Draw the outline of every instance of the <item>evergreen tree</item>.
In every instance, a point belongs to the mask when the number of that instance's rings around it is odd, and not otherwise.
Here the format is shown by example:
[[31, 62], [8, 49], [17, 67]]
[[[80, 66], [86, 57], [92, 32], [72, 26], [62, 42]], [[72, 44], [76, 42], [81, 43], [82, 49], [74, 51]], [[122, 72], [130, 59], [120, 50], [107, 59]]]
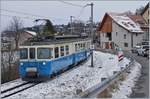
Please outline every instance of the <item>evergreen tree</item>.
[[46, 36], [52, 36], [56, 33], [55, 32], [54, 28], [50, 20], [46, 20], [46, 23], [43, 30], [43, 35]]
[[35, 20], [36, 22], [41, 21], [46, 21], [46, 23], [43, 28], [42, 31], [43, 32], [38, 33], [38, 36], [53, 36], [55, 34], [55, 30], [53, 26], [51, 21], [48, 19], [37, 19]]

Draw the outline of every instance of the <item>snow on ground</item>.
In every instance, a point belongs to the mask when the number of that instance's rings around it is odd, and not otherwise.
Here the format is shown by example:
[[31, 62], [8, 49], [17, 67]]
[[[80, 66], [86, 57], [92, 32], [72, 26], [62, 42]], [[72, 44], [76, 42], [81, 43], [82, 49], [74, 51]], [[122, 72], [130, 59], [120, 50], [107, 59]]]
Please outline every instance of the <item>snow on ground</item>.
[[135, 62], [134, 66], [135, 65], [131, 70], [130, 72], [132, 72], [127, 76], [126, 80], [121, 83], [121, 85], [119, 85], [119, 90], [118, 90], [112, 94], [113, 98], [119, 98], [117, 97], [124, 98], [128, 98], [128, 96], [132, 93], [132, 89], [134, 86], [139, 77], [140, 77], [141, 73], [141, 65], [139, 63]]
[[[84, 64], [76, 68], [69, 72], [65, 73], [61, 76], [57, 77], [56, 79], [39, 84], [38, 85], [26, 90], [14, 95], [10, 97], [7, 97], [10, 99], [23, 98], [27, 99], [44, 98], [44, 97], [49, 98], [72, 98], [76, 96], [76, 90], [80, 89], [80, 90], [84, 91], [89, 88], [101, 82], [101, 78], [104, 77], [108, 77], [113, 75], [113, 71], [118, 71], [120, 70], [118, 66], [118, 59], [116, 55], [108, 54], [110, 53], [105, 53], [94, 51], [94, 67], [90, 67], [91, 60], [89, 57], [89, 60]], [[129, 60], [125, 58], [124, 61], [123, 63], [122, 61], [122, 66], [129, 64]]]
[[21, 79], [17, 79], [3, 84], [1, 84], [1, 91], [3, 91], [7, 89], [11, 88], [20, 84], [24, 83], [26, 82], [21, 80]]

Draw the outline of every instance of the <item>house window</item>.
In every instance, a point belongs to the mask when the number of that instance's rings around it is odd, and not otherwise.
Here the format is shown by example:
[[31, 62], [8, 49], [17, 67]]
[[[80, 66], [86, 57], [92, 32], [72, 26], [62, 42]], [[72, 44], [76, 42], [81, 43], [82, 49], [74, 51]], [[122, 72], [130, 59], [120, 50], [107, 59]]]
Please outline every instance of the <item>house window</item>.
[[137, 32], [136, 35], [137, 36], [138, 36]]
[[124, 39], [126, 39], [126, 34], [124, 34]]
[[111, 36], [111, 32], [107, 32], [106, 37], [108, 37], [109, 40], [112, 40]]
[[124, 47], [128, 47], [128, 43], [124, 43]]
[[117, 31], [116, 33], [116, 37], [118, 35]]

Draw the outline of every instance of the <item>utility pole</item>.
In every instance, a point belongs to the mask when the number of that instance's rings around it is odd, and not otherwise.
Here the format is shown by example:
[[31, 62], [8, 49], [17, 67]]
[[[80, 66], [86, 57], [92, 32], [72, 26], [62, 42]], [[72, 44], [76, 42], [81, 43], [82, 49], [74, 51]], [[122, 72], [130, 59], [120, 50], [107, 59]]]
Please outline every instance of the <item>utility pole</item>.
[[[93, 33], [93, 3], [91, 3], [91, 35], [92, 37], [91, 38], [92, 38], [92, 45], [93, 45], [94, 42], [93, 42], [94, 41], [94, 37], [93, 37], [94, 36], [94, 33]], [[92, 52], [91, 52], [91, 67], [94, 67], [94, 65], [93, 65], [93, 48], [92, 48]], [[94, 47], [92, 46], [92, 47]]]
[[70, 16], [70, 21], [71, 23], [70, 24], [71, 34], [73, 34], [72, 25], [72, 20], [73, 16]]
[[73, 30], [73, 24], [72, 24], [74, 16], [70, 16], [70, 23], [71, 21], [70, 25], [71, 33], [72, 35], [74, 31]]
[[90, 24], [90, 31], [91, 29], [90, 33], [90, 37], [92, 41], [92, 45], [91, 56], [91, 67], [94, 67], [93, 62], [93, 53], [94, 45], [93, 47], [94, 43], [94, 39], [93, 26], [93, 6], [94, 4], [92, 2], [91, 4], [87, 4], [83, 7], [90, 6], [91, 6], [91, 11]]
[[[93, 47], [94, 42], [94, 38], [93, 27], [93, 5], [95, 4], [92, 3], [90, 4], [86, 4], [90, 6], [91, 6], [91, 13], [90, 22], [91, 20], [90, 29], [91, 30], [90, 33], [91, 31], [90, 36], [92, 40], [92, 46]], [[91, 55], [91, 67], [94, 67], [93, 62], [93, 48], [92, 48]]]

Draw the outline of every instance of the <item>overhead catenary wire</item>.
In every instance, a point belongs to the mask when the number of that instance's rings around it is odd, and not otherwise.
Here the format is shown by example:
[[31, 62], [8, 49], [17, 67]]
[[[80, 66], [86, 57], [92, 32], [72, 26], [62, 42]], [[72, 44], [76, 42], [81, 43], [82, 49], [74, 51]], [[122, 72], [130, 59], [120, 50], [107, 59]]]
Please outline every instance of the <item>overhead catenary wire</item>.
[[[64, 20], [68, 21], [70, 19], [65, 19], [53, 17], [49, 17], [40, 15], [37, 15], [29, 13], [17, 11], [8, 9], [0, 9], [1, 10], [7, 12], [13, 13], [20, 14], [27, 16], [29, 16], [40, 18], [45, 18], [50, 19], [48, 18], [55, 19], [52, 21], [59, 20]], [[60, 0], [60, 2], [70, 5], [78, 7], [81, 7], [81, 9], [78, 15], [79, 16], [74, 17], [77, 19], [79, 19], [79, 18], [83, 12], [85, 7], [88, 5], [83, 5], [85, 6], [81, 5], [75, 4], [68, 2]], [[28, 19], [30, 17], [22, 17], [20, 18], [24, 18]], [[4, 15], [7, 16], [11, 16], [9, 15]], [[35, 19], [37, 18], [33, 18]], [[19, 15], [19, 17], [20, 17], [20, 16]]]
[[60, 0], [59, 2], [63, 2], [62, 3], [74, 6], [79, 7], [84, 7], [81, 5], [75, 4], [68, 2]]
[[[9, 18], [17, 17], [21, 19], [27, 19], [33, 21], [33, 22], [37, 19], [39, 18], [25, 16], [26, 17], [22, 16], [11, 15], [5, 14], [0, 14], [2, 16], [11, 17]], [[55, 20], [50, 20], [53, 22], [55, 22]]]
[[12, 10], [4, 9], [0, 9], [1, 10], [7, 12], [13, 13], [20, 14], [27, 16], [27, 15], [30, 16], [40, 18], [49, 18], [57, 20], [67, 20], [68, 22], [68, 19], [59, 18], [53, 17], [44, 16], [32, 14], [30, 13], [23, 12]]
[[35, 20], [37, 18], [26, 17], [13, 15], [4, 14], [0, 14], [0, 15], [8, 17], [12, 17], [10, 18], [15, 17], [27, 19]]
[[81, 15], [82, 13], [83, 15], [84, 9], [86, 6], [83, 6], [80, 11], [77, 17], [78, 19]]
[[[21, 18], [34, 20], [40, 18], [38, 19], [43, 18], [47, 18], [47, 19], [51, 18], [52, 21], [61, 20], [69, 21], [68, 20], [70, 19], [65, 19], [61, 18], [51, 17], [39, 15], [28, 13], [20, 11], [18, 11], [7, 9], [0, 9], [1, 10], [6, 12], [18, 14], [22, 15], [24, 16], [15, 15], [3, 14], [1, 13], [0, 15], [10, 17], [17, 17]], [[78, 15], [78, 16], [75, 17], [75, 19], [79, 20], [79, 18], [83, 12], [85, 7], [88, 5], [83, 5], [85, 6], [81, 5], [75, 4], [69, 2], [63, 1], [61, 0], [60, 2], [70, 5], [78, 7], [82, 8], [81, 9]]]
[[78, 19], [79, 19], [79, 18], [83, 12], [85, 7], [87, 6], [87, 4], [85, 5], [81, 5], [75, 4], [68, 2], [60, 0], [59, 2], [60, 2], [73, 6], [80, 7], [81, 9], [79, 13], [75, 18]]

